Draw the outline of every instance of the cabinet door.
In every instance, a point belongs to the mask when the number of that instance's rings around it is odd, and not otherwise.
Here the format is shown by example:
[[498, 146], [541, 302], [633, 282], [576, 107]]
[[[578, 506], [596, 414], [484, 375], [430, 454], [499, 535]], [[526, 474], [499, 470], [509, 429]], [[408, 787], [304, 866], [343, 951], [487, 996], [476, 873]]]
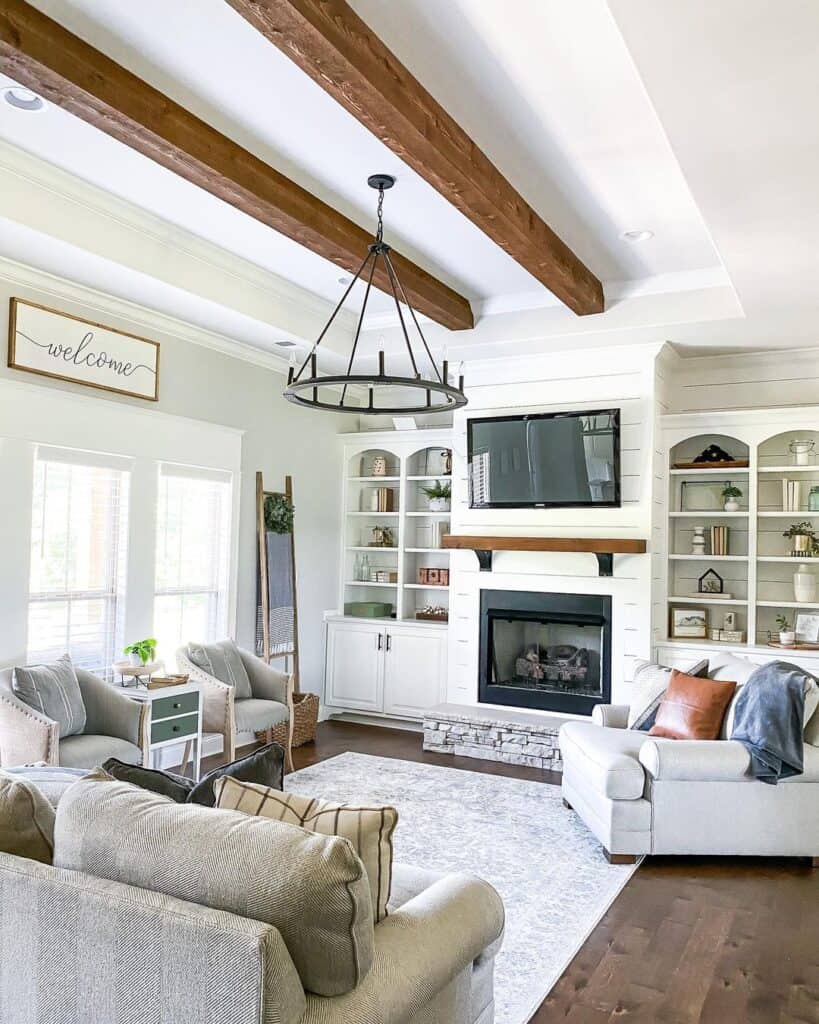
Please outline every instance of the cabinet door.
[[328, 633], [326, 677], [326, 701], [327, 705], [370, 711], [382, 711], [382, 676], [384, 636], [387, 626], [349, 621], [342, 623], [330, 623]]
[[414, 718], [422, 718], [426, 710], [444, 700], [446, 665], [446, 630], [435, 630], [396, 626], [386, 626], [387, 638], [384, 656], [384, 712]]

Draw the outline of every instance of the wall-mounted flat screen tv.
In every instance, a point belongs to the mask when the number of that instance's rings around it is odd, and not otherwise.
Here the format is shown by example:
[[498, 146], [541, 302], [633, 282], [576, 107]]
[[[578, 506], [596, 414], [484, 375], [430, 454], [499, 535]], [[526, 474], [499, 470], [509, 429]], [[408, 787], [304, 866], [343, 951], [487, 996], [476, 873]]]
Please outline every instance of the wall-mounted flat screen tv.
[[588, 411], [504, 416], [469, 420], [467, 428], [470, 508], [611, 508], [621, 506], [620, 479], [620, 409], [604, 409]]

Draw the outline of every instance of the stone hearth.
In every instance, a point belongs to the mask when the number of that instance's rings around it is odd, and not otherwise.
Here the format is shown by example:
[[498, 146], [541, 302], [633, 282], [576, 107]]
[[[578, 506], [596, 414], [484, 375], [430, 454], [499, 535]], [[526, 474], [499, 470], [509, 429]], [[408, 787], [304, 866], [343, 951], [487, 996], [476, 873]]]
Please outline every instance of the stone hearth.
[[425, 715], [423, 750], [465, 756], [562, 772], [562, 764], [558, 742], [558, 733], [562, 724], [569, 719], [518, 712], [501, 712], [492, 709], [451, 704], [442, 704], [428, 710]]

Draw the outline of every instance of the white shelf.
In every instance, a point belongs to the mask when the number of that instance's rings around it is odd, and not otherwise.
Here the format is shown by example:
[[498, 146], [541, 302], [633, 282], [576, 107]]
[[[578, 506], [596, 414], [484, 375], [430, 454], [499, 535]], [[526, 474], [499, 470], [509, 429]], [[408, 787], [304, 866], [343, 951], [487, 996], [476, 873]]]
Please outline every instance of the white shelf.
[[671, 560], [706, 561], [727, 561], [746, 562], [750, 559], [748, 555], [729, 555], [671, 554], [667, 557]]
[[813, 608], [819, 608], [819, 602], [774, 601], [769, 601], [757, 600], [757, 607], [774, 608], [802, 608], [806, 609]]
[[388, 517], [398, 517], [400, 513], [398, 512], [376, 512], [354, 511], [349, 511], [345, 513], [347, 516], [364, 517], [375, 517], [379, 518]]
[[373, 582], [367, 581], [346, 581], [345, 585], [348, 586], [371, 587], [386, 588], [396, 589], [398, 585], [397, 583]]
[[429, 511], [411, 511], [406, 513], [406, 516], [411, 517], [451, 517], [451, 509], [446, 511], [437, 512]]
[[819, 465], [799, 466], [760, 466], [757, 471], [761, 474], [813, 473], [819, 478]]
[[705, 510], [703, 511], [691, 511], [669, 512], [669, 518], [705, 518], [709, 519], [734, 518], [748, 518], [749, 511], [729, 512], [714, 510]]
[[370, 483], [391, 482], [396, 482], [400, 480], [400, 476], [354, 476], [347, 478], [352, 482], [365, 482]]
[[757, 561], [768, 563], [791, 564], [797, 565], [803, 563], [819, 563], [819, 557], [782, 556], [757, 556]]
[[409, 547], [405, 549], [406, 553], [424, 553], [433, 554], [450, 555], [452, 549], [434, 548], [419, 548]]
[[400, 549], [398, 547], [378, 546], [348, 546], [345, 550], [352, 551], [377, 552], [396, 552]]
[[669, 471], [671, 476], [687, 476], [706, 477], [711, 476], [719, 480], [728, 478], [738, 475], [747, 475], [750, 468], [724, 469], [721, 467], [713, 469], [672, 469]]
[[788, 518], [793, 519], [797, 517], [801, 517], [809, 519], [814, 518], [819, 518], [819, 511], [813, 512], [803, 509], [786, 511], [759, 511], [757, 515], [761, 518]]
[[428, 590], [449, 590], [449, 585], [421, 584], [407, 583], [403, 585], [405, 589]]
[[409, 481], [451, 480], [451, 474], [435, 474], [431, 475], [410, 475], [405, 478]]
[[668, 596], [668, 603], [681, 604], [709, 604], [731, 606], [745, 606], [749, 603], [747, 600], [731, 598], [732, 599], [718, 598], [706, 595], [694, 597], [687, 597]]

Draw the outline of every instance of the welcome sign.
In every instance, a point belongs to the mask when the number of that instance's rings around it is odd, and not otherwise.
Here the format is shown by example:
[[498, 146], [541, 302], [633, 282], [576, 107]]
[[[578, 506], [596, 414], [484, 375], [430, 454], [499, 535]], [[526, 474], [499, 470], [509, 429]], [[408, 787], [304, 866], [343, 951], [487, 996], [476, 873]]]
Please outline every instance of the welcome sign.
[[16, 298], [11, 298], [8, 362], [9, 367], [152, 401], [158, 400], [159, 367], [159, 343]]

